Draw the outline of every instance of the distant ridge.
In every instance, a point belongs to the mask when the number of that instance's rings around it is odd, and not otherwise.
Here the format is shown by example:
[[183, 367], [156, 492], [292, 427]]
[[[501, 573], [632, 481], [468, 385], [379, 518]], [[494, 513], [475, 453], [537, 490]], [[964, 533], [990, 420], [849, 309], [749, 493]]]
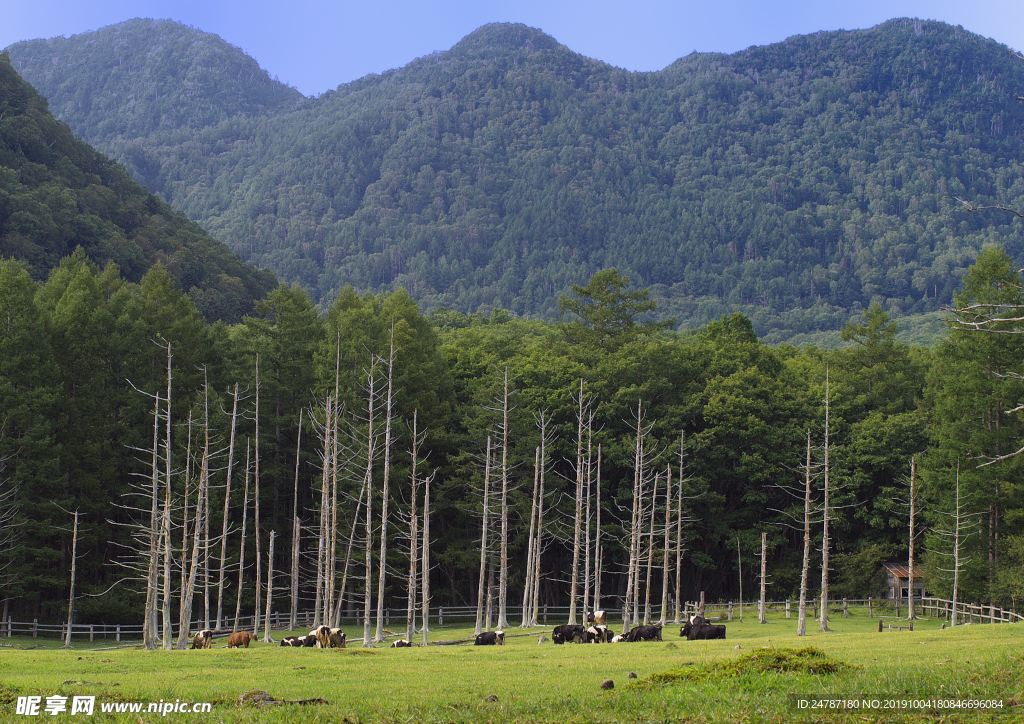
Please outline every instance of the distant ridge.
[[[366, 291], [404, 286], [422, 305], [472, 312], [501, 306], [522, 314], [553, 316], [560, 293], [602, 268], [615, 266], [659, 300], [661, 312], [691, 327], [734, 311], [746, 313], [769, 342], [839, 327], [877, 300], [894, 316], [929, 314], [950, 301], [963, 272], [983, 244], [996, 242], [1024, 257], [1024, 227], [1001, 214], [966, 214], [951, 196], [1024, 207], [1022, 164], [1024, 64], [995, 41], [938, 22], [899, 18], [865, 30], [820, 32], [732, 54], [688, 54], [657, 73], [632, 73], [577, 54], [539, 30], [516, 24], [487, 24], [447, 50], [418, 58], [401, 68], [367, 76], [314, 99], [301, 99], [267, 78], [255, 100], [229, 74], [207, 74], [208, 83], [182, 84], [176, 97], [196, 108], [237, 108], [229, 115], [187, 114], [163, 96], [134, 136], [128, 106], [80, 103], [73, 91], [98, 98], [121, 92], [122, 75], [75, 71], [61, 42], [30, 53], [28, 43], [11, 46], [11, 58], [31, 73], [52, 73], [42, 61], [67, 69], [51, 100], [64, 121], [120, 160], [140, 179], [240, 254], [327, 301], [347, 283]], [[180, 26], [135, 21], [74, 39], [113, 63], [115, 43], [124, 42], [152, 75], [163, 57], [189, 58], [194, 46], [232, 48], [221, 40]]]

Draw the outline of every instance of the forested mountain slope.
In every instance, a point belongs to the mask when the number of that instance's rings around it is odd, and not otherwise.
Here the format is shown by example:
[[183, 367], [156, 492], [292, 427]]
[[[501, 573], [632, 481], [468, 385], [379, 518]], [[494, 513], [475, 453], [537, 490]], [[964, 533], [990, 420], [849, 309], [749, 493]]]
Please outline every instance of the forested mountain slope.
[[[1024, 64], [999, 44], [945, 24], [897, 19], [867, 30], [823, 32], [729, 55], [694, 53], [655, 73], [630, 73], [578, 55], [537, 30], [510, 24], [484, 26], [452, 48], [295, 105], [284, 103], [193, 124], [161, 104], [162, 125], [93, 139], [151, 187], [248, 260], [273, 269], [288, 281], [300, 281], [317, 298], [329, 298], [348, 282], [358, 289], [407, 288], [422, 304], [473, 311], [499, 305], [525, 314], [552, 315], [565, 288], [613, 265], [658, 298], [661, 310], [689, 327], [737, 310], [750, 316], [758, 333], [774, 341], [817, 329], [835, 329], [875, 300], [896, 316], [930, 311], [949, 301], [964, 270], [983, 243], [999, 242], [1014, 256], [1024, 252], [1022, 229], [1003, 213], [968, 214], [951, 197], [1019, 205], [1024, 199], [1020, 160], [1024, 107], [1013, 99], [1024, 89]], [[48, 90], [63, 119], [87, 135], [103, 123], [70, 93], [79, 84], [104, 97], [123, 87], [83, 68], [81, 74]], [[74, 71], [64, 50], [76, 42], [108, 43], [133, 35], [135, 23], [78, 38], [46, 42], [47, 63]], [[22, 42], [9, 50], [29, 79], [49, 88], [40, 46]], [[186, 47], [198, 34], [165, 32], [161, 47]], [[197, 107], [223, 91], [212, 82], [194, 89]], [[129, 101], [122, 96], [112, 116], [125, 116]]]
[[186, 292], [209, 320], [239, 321], [277, 283], [272, 272], [258, 270], [247, 264], [188, 219], [132, 180], [124, 168], [76, 138], [65, 123], [53, 119], [43, 98], [15, 72], [6, 54], [0, 54], [0, 259], [11, 256], [24, 262], [34, 277], [43, 280], [62, 258], [81, 247], [88, 259], [102, 266], [114, 261], [125, 279], [137, 283], [151, 266], [160, 261], [182, 291]]

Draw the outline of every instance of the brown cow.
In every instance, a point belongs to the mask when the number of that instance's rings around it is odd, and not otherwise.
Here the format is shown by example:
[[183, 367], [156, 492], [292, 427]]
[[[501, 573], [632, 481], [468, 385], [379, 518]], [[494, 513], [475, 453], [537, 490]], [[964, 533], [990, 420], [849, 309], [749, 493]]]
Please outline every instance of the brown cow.
[[236, 632], [229, 635], [227, 648], [243, 647], [248, 648], [250, 641], [256, 641], [258, 637], [255, 633], [245, 632]]
[[328, 638], [330, 648], [346, 648], [347, 634], [339, 628], [330, 629], [330, 631]]

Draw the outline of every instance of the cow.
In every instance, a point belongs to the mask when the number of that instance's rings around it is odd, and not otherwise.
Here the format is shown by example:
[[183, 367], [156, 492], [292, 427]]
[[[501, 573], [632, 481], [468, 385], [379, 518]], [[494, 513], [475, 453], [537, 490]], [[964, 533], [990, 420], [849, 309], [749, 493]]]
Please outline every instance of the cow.
[[619, 634], [621, 635], [616, 635], [612, 637], [611, 642], [614, 643], [625, 641], [625, 634]]
[[346, 648], [347, 638], [347, 634], [339, 628], [331, 628], [328, 637], [329, 648]]
[[316, 648], [329, 648], [329, 638], [331, 630], [327, 625], [322, 625], [308, 633], [316, 638]]
[[197, 632], [193, 640], [192, 649], [208, 649], [212, 647], [213, 632], [207, 629]]
[[606, 623], [605, 616], [606, 618], [606, 611], [603, 610], [599, 611], [594, 611], [587, 614], [587, 622], [596, 626], [605, 625]]
[[303, 637], [298, 637], [299, 643], [298, 645], [302, 647], [316, 647], [317, 643], [316, 634], [310, 634]]
[[286, 637], [282, 639], [281, 644], [282, 647], [302, 647], [304, 638], [302, 637], [296, 637]]
[[391, 644], [391, 648], [406, 648], [411, 647], [414, 645], [411, 641], [404, 639], [398, 639]]
[[226, 648], [232, 648], [243, 647], [248, 648], [251, 641], [256, 641], [258, 637], [254, 632], [237, 632], [230, 634]]
[[688, 621], [680, 628], [680, 637], [689, 638], [690, 633], [695, 629], [699, 629], [703, 625], [707, 624], [707, 620], [702, 616], [696, 615], [690, 617]]
[[623, 640], [631, 642], [644, 641], [662, 641], [662, 626], [641, 625], [633, 628], [628, 633], [624, 635]]
[[704, 624], [698, 628], [696, 627], [692, 628], [687, 637], [688, 640], [699, 640], [726, 639], [726, 626], [722, 625]]
[[609, 635], [608, 627], [603, 625], [596, 625], [588, 627], [587, 631], [588, 634], [587, 643], [608, 643], [614, 634]]
[[503, 645], [504, 641], [504, 630], [498, 630], [491, 632], [484, 632], [477, 635], [475, 640], [474, 645], [478, 646], [483, 645]]
[[554, 644], [563, 644], [567, 642], [582, 643], [586, 640], [587, 632], [585, 626], [576, 624], [572, 625], [567, 624], [554, 627], [552, 638]]

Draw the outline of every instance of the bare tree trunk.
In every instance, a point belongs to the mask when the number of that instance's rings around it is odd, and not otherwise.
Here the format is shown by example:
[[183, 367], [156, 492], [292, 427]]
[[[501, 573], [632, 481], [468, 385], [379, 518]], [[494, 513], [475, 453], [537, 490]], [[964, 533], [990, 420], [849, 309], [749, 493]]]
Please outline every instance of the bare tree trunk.
[[358, 525], [360, 512], [362, 507], [363, 499], [366, 492], [365, 480], [364, 485], [361, 487], [356, 509], [353, 517], [347, 546], [345, 562], [338, 596], [333, 614], [334, 627], [340, 627], [341, 613], [342, 605], [347, 588], [351, 557], [355, 539], [355, 532]]
[[263, 642], [268, 643], [273, 643], [274, 641], [271, 636], [271, 615], [273, 591], [273, 571], [274, 547], [276, 531], [271, 530], [270, 534], [268, 551], [267, 582], [267, 594], [265, 616], [264, 614], [265, 628]]
[[475, 634], [479, 635], [483, 630], [484, 603], [485, 597], [485, 582], [486, 578], [489, 541], [489, 484], [491, 456], [491, 438], [488, 436], [486, 451], [483, 499], [483, 515], [480, 550], [480, 566], [478, 586], [478, 597], [475, 630]]
[[534, 572], [532, 563], [534, 555], [537, 497], [539, 482], [540, 454], [540, 446], [535, 448], [535, 462], [534, 483], [531, 501], [531, 512], [530, 527], [528, 536], [526, 576], [523, 599], [521, 627], [525, 628], [531, 626], [529, 612], [532, 599], [532, 591], [534, 583]]
[[151, 484], [151, 512], [149, 530], [149, 552], [147, 582], [147, 592], [143, 636], [144, 645], [147, 650], [157, 649], [157, 606], [159, 595], [159, 568], [160, 536], [157, 530], [159, 518], [159, 457], [158, 453], [159, 443], [159, 406], [160, 396], [158, 391], [155, 397]]
[[742, 574], [742, 562], [739, 537], [737, 535], [737, 547], [738, 569], [739, 591], [739, 619], [741, 623], [743, 619], [743, 590], [742, 583], [743, 579]]
[[417, 480], [417, 460], [419, 440], [418, 426], [418, 410], [414, 410], [411, 458], [411, 500], [409, 524], [409, 572], [407, 588], [407, 611], [406, 640], [411, 641], [416, 632], [416, 596], [418, 545]]
[[340, 384], [340, 329], [337, 336], [335, 381], [333, 411], [331, 418], [331, 479], [330, 530], [330, 550], [328, 561], [326, 584], [327, 596], [324, 619], [329, 622], [333, 611], [337, 611], [338, 622], [334, 626], [340, 627], [340, 615], [341, 603], [345, 592], [343, 587], [337, 593], [337, 602], [335, 602], [334, 585], [336, 578], [338, 531], [338, 472], [339, 424], [341, 409], [339, 392]]
[[293, 505], [291, 555], [290, 605], [289, 630], [294, 631], [297, 627], [298, 598], [299, 584], [299, 562], [301, 535], [301, 525], [298, 513], [298, 488], [301, 453], [301, 441], [303, 414], [304, 410], [300, 408], [300, 417], [297, 435], [297, 443], [293, 498]]
[[508, 565], [508, 448], [509, 426], [509, 374], [507, 365], [504, 370], [503, 393], [502, 446], [502, 480], [501, 513], [500, 565], [498, 607], [499, 614], [498, 629], [503, 630], [509, 627], [506, 613], [507, 603]]
[[642, 401], [638, 400], [637, 415], [637, 434], [635, 452], [634, 477], [632, 492], [633, 496], [630, 529], [630, 545], [624, 617], [624, 630], [628, 631], [631, 624], [635, 619], [637, 576], [637, 567], [639, 552], [640, 498], [641, 492], [643, 447]]
[[532, 563], [534, 583], [532, 593], [533, 599], [530, 606], [530, 622], [532, 626], [537, 626], [539, 607], [539, 588], [541, 580], [541, 558], [543, 530], [545, 477], [547, 460], [546, 454], [548, 439], [547, 429], [549, 421], [547, 413], [542, 411], [538, 422], [541, 432], [539, 486], [537, 501], [537, 529], [534, 547], [534, 558]]
[[680, 441], [680, 459], [678, 489], [676, 527], [675, 564], [675, 582], [674, 605], [675, 612], [674, 623], [680, 623], [681, 607], [681, 590], [683, 541], [682, 536], [683, 512], [683, 487], [686, 476], [685, 467], [685, 432], [681, 432]]
[[659, 624], [663, 626], [667, 624], [668, 618], [669, 592], [669, 565], [672, 495], [672, 479], [671, 466], [668, 465], [666, 471], [666, 501], [664, 541], [663, 554], [663, 566], [661, 612]]
[[762, 531], [761, 552], [760, 594], [759, 599], [759, 623], [766, 624], [766, 564], [767, 542], [767, 532]]
[[171, 407], [172, 375], [172, 353], [171, 344], [168, 340], [167, 353], [167, 388], [165, 460], [165, 498], [163, 514], [163, 544], [164, 548], [162, 617], [163, 637], [163, 648], [170, 651], [172, 647], [171, 592], [171, 507], [172, 503], [171, 472], [172, 449], [171, 444], [172, 428]]
[[819, 615], [819, 632], [829, 631], [828, 622], [828, 600], [830, 536], [829, 538], [830, 504], [829, 435], [830, 413], [830, 398], [829, 375], [828, 367], [826, 366], [825, 428], [824, 443], [824, 492], [823, 515], [822, 565], [820, 617]]
[[391, 432], [393, 412], [393, 371], [395, 350], [394, 343], [394, 324], [392, 324], [392, 331], [388, 362], [386, 402], [384, 455], [383, 472], [381, 527], [378, 581], [377, 613], [375, 642], [384, 642], [384, 594], [386, 577], [388, 513], [389, 505], [390, 455], [392, 445]]
[[241, 613], [241, 602], [243, 589], [244, 575], [244, 569], [245, 547], [247, 528], [248, 497], [249, 481], [250, 459], [250, 445], [247, 440], [247, 449], [244, 479], [243, 510], [243, 518], [241, 530], [239, 559], [238, 570], [238, 581], [235, 612], [232, 629], [233, 633], [238, 631], [238, 624]]
[[204, 384], [204, 445], [201, 459], [191, 555], [191, 562], [181, 601], [179, 621], [179, 632], [176, 649], [182, 650], [186, 648], [189, 638], [192, 609], [196, 583], [200, 565], [200, 553], [202, 532], [205, 526], [204, 515], [208, 507], [205, 499], [208, 493], [209, 459], [210, 452], [209, 441], [208, 384]]
[[255, 557], [255, 599], [253, 632], [259, 629], [260, 622], [260, 613], [262, 578], [261, 563], [260, 522], [260, 479], [259, 428], [260, 390], [259, 355], [257, 353], [256, 357], [255, 380], [255, 432], [253, 446], [254, 478], [254, 535]]
[[330, 448], [331, 444], [330, 433], [333, 399], [328, 394], [324, 407], [324, 424], [322, 434], [322, 460], [320, 513], [317, 556], [317, 583], [313, 623], [314, 629], [323, 624], [327, 607], [328, 595], [327, 588], [331, 583], [328, 579], [328, 556], [329, 512]]
[[654, 526], [656, 515], [656, 501], [659, 475], [655, 474], [652, 491], [652, 500], [648, 541], [649, 540], [646, 570], [644, 615], [643, 620], [644, 625], [650, 625], [650, 620], [651, 608], [650, 591], [652, 579], [653, 552], [654, 548]]
[[433, 478], [433, 473], [424, 480], [424, 499], [423, 520], [421, 568], [422, 604], [422, 632], [424, 645], [428, 644], [429, 622], [429, 603], [430, 597], [429, 584], [430, 570], [429, 547], [430, 537], [429, 530], [430, 484]]
[[228, 531], [230, 497], [231, 489], [231, 478], [233, 469], [237, 412], [239, 398], [238, 383], [236, 382], [234, 387], [233, 404], [230, 433], [225, 492], [224, 510], [222, 526], [220, 560], [218, 589], [217, 593], [218, 605], [216, 619], [216, 629], [220, 630], [222, 620], [224, 587], [226, 563], [226, 546]]
[[601, 475], [602, 447], [599, 443], [598, 448], [596, 482], [596, 517], [594, 550], [595, 568], [594, 590], [592, 610], [597, 611], [601, 609], [601, 587], [602, 565], [601, 530]]
[[584, 533], [584, 556], [585, 564], [583, 581], [582, 612], [582, 619], [585, 624], [588, 619], [588, 609], [590, 601], [591, 569], [591, 539], [590, 535], [591, 523], [591, 495], [592, 473], [592, 433], [593, 413], [588, 415], [587, 430], [587, 448], [586, 457], [585, 494], [586, 505], [584, 513], [585, 528]]
[[915, 480], [916, 476], [916, 457], [911, 458], [910, 495], [909, 503], [910, 509], [909, 533], [908, 572], [908, 619], [913, 621], [916, 617], [914, 595], [915, 557], [915, 516], [916, 494]]
[[210, 457], [212, 453], [210, 449], [209, 426], [209, 397], [208, 374], [204, 365], [204, 447], [200, 470], [200, 486], [203, 491], [202, 500], [203, 539], [202, 541], [203, 571], [202, 575], [204, 595], [204, 629], [210, 629], [210, 614], [211, 602], [210, 598], [209, 551], [209, 517], [210, 513], [209, 492], [209, 479]]
[[368, 421], [367, 454], [365, 479], [366, 499], [365, 538], [365, 585], [364, 590], [363, 647], [372, 647], [371, 618], [373, 531], [372, 504], [372, 482], [373, 462], [375, 455], [374, 437], [375, 379], [375, 365], [371, 365], [368, 376]]
[[571, 625], [576, 624], [576, 612], [577, 594], [579, 579], [579, 568], [582, 508], [584, 463], [583, 456], [583, 435], [584, 419], [586, 414], [583, 387], [583, 381], [581, 377], [577, 403], [578, 432], [577, 436], [576, 481], [573, 556], [573, 561], [570, 592], [570, 603], [568, 623]]
[[804, 525], [804, 539], [799, 606], [798, 611], [798, 623], [797, 636], [806, 636], [806, 616], [811, 538], [810, 534], [811, 514], [811, 431], [807, 429], [807, 447], [805, 469]]
[[191, 462], [192, 412], [190, 409], [187, 427], [186, 464], [184, 475], [184, 494], [182, 504], [182, 541], [179, 565], [179, 627], [181, 619], [181, 608], [184, 604], [185, 593], [187, 580], [187, 562], [189, 558], [189, 548], [188, 544], [189, 532], [189, 508], [191, 493], [190, 487], [191, 479]]
[[74, 513], [73, 536], [73, 540], [71, 562], [70, 587], [68, 616], [66, 638], [63, 648], [71, 648], [74, 614], [75, 587], [76, 573], [77, 547], [77, 540], [79, 513], [76, 509]]

